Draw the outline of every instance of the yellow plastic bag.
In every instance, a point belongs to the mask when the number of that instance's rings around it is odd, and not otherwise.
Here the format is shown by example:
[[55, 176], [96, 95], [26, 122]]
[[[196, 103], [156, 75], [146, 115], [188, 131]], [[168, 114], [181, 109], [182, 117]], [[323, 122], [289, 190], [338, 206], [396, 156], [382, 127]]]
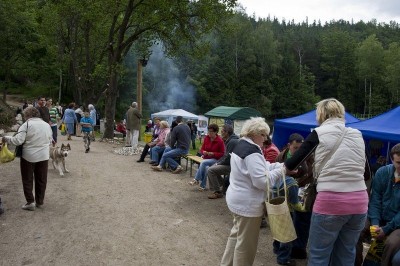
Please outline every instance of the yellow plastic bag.
[[66, 135], [66, 127], [64, 123], [63, 122], [60, 126], [61, 135]]
[[6, 163], [14, 160], [15, 156], [13, 152], [9, 151], [9, 150], [6, 143], [3, 143], [2, 147], [0, 151], [0, 163]]

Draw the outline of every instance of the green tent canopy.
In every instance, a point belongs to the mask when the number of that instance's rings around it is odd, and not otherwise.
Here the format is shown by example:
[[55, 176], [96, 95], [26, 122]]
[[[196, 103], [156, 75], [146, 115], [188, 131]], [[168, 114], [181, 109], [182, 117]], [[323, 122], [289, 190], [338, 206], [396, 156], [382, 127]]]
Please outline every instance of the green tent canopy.
[[252, 108], [246, 107], [236, 107], [220, 106], [211, 110], [204, 115], [209, 118], [209, 124], [217, 124], [221, 128], [224, 124], [228, 124], [232, 125], [234, 130], [235, 134], [239, 135], [243, 126], [244, 122], [252, 117], [261, 117], [261, 113], [256, 110]]
[[205, 116], [210, 117], [218, 117], [233, 120], [246, 120], [250, 118], [251, 117], [261, 117], [261, 113], [258, 111], [252, 108], [248, 107], [237, 107], [219, 106], [205, 113]]

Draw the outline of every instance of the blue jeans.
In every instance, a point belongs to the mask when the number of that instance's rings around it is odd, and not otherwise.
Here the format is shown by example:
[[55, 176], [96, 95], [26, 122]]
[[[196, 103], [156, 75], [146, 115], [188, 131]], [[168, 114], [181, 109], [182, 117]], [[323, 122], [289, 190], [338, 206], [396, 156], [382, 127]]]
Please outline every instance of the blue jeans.
[[207, 173], [208, 167], [214, 164], [217, 160], [215, 159], [205, 159], [200, 163], [199, 168], [196, 174], [195, 179], [202, 182], [201, 183], [200, 185], [203, 189], [204, 188], [206, 187], [207, 177]]
[[287, 263], [290, 259], [292, 247], [292, 242], [284, 243], [282, 243], [276, 240], [274, 240], [273, 243], [273, 250], [274, 252], [277, 256], [277, 262], [280, 263]]
[[297, 237], [298, 238], [293, 241], [293, 249], [300, 249], [306, 251], [309, 236], [311, 217], [312, 212], [304, 212], [294, 211], [294, 226], [296, 230]]
[[176, 169], [178, 167], [178, 163], [175, 160], [175, 158], [179, 156], [188, 154], [189, 149], [184, 149], [178, 148], [172, 149], [169, 147], [165, 149], [160, 161], [159, 165], [162, 167], [167, 163], [172, 169]]
[[400, 251], [398, 251], [394, 256], [392, 259], [392, 265], [400, 265]]
[[312, 213], [309, 240], [309, 247], [310, 253], [309, 255], [308, 266], [319, 266], [323, 265], [344, 266], [353, 265], [355, 260], [356, 243], [357, 243], [360, 233], [364, 227], [367, 214], [341, 215], [327, 215], [315, 213]]
[[157, 162], [157, 164], [160, 160], [161, 155], [162, 156], [165, 149], [165, 147], [157, 146], [155, 146], [151, 148], [151, 160]]
[[57, 142], [57, 124], [56, 124], [52, 126], [51, 125], [52, 133], [54, 134], [52, 134], [54, 142], [58, 143]]
[[[291, 254], [293, 245], [293, 241], [287, 243], [283, 243], [276, 240], [274, 240], [273, 243], [273, 251], [277, 256], [277, 262], [280, 263], [287, 263], [291, 258]], [[291, 217], [293, 222], [293, 212], [291, 212]]]

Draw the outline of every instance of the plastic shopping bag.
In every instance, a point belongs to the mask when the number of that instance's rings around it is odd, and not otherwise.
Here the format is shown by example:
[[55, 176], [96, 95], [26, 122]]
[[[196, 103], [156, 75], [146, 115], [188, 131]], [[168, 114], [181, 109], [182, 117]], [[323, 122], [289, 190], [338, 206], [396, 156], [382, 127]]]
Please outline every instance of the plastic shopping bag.
[[66, 135], [66, 127], [64, 123], [63, 122], [60, 126], [61, 135]]
[[6, 143], [3, 143], [3, 144], [0, 151], [0, 163], [6, 163], [14, 160], [15, 156], [13, 152], [9, 151], [9, 150]]

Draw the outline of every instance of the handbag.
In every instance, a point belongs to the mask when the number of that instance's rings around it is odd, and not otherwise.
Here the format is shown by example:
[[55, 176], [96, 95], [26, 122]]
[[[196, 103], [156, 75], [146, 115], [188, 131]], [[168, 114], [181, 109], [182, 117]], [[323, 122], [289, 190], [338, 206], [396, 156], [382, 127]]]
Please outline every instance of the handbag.
[[270, 190], [268, 172], [266, 173], [267, 177], [267, 190], [266, 188], [267, 195], [267, 199], [265, 200], [265, 204], [268, 215], [268, 219], [271, 232], [273, 239], [278, 241], [282, 243], [287, 243], [292, 241], [296, 239], [297, 235], [294, 226], [290, 213], [289, 207], [287, 201], [287, 194], [286, 177], [285, 172], [283, 167], [282, 170], [282, 175], [284, 187], [284, 196], [279, 195], [279, 188], [278, 191], [278, 196], [273, 198], [269, 198], [272, 194]]
[[345, 128], [342, 133], [341, 137], [336, 141], [335, 145], [328, 155], [324, 158], [320, 165], [320, 170], [314, 174], [314, 178], [313, 182], [312, 182], [305, 187], [304, 191], [303, 200], [303, 204], [306, 211], [311, 212], [316, 199], [317, 193], [317, 180], [319, 175], [325, 166], [327, 161], [330, 159], [337, 149], [342, 141], [346, 132], [347, 132], [347, 128]]
[[9, 150], [7, 146], [7, 143], [4, 143], [2, 146], [1, 150], [0, 148], [0, 163], [5, 163], [13, 161], [15, 157], [13, 153], [10, 151]]
[[16, 155], [14, 156], [20, 158], [22, 157], [23, 145], [23, 144], [16, 146], [14, 154]]
[[303, 195], [303, 201], [304, 209], [308, 212], [312, 212], [313, 206], [316, 199], [317, 193], [317, 182], [315, 178], [312, 183], [307, 184], [304, 190]]
[[[23, 143], [20, 145], [16, 146], [15, 151], [14, 153], [15, 157], [21, 158], [22, 157], [23, 147], [24, 144], [26, 140], [26, 136], [25, 139], [24, 143]], [[26, 135], [27, 133], [29, 124], [28, 123], [27, 121], [27, 126]]]

